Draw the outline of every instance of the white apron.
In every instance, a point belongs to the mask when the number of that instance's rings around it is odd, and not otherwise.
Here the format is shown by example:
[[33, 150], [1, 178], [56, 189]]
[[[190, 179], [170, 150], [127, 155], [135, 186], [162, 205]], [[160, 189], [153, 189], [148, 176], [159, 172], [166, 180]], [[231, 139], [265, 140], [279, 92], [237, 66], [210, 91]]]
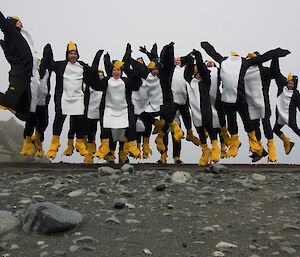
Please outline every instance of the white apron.
[[100, 119], [100, 105], [102, 98], [103, 92], [101, 91], [96, 91], [91, 88], [90, 89], [90, 95], [88, 108], [87, 115], [88, 119]]
[[262, 82], [259, 67], [256, 65], [248, 68], [244, 77], [244, 81], [245, 89], [246, 99], [248, 106], [248, 110], [251, 121], [252, 120], [265, 118], [265, 107]]
[[142, 79], [142, 84], [138, 91], [133, 91], [132, 94], [132, 98], [131, 96], [132, 103], [134, 106], [134, 113], [135, 115], [139, 115], [144, 111], [147, 106], [148, 101], [147, 96], [147, 89], [146, 80], [144, 79]]
[[276, 107], [278, 112], [276, 113], [278, 114], [277, 123], [281, 125], [289, 124], [289, 108], [291, 100], [293, 94], [293, 90], [287, 90], [289, 89], [285, 86], [284, 85], [283, 92], [278, 96], [277, 100], [277, 104]]
[[200, 81], [194, 78], [193, 78], [190, 84], [188, 83], [186, 83], [189, 100], [190, 107], [191, 109], [193, 122], [195, 127], [198, 127], [203, 126], [202, 119], [202, 117], [200, 105], [200, 98], [199, 83]]
[[184, 72], [185, 68], [179, 67], [177, 64], [176, 67], [175, 67], [172, 79], [171, 88], [173, 95], [174, 103], [176, 103], [180, 105], [182, 105], [186, 104], [187, 100], [187, 94], [186, 81], [184, 78]]
[[31, 97], [30, 112], [35, 112], [38, 101], [38, 92], [40, 84], [38, 68], [39, 66], [39, 61], [37, 53], [36, 49], [35, 51], [34, 43], [31, 36], [26, 30], [22, 29], [20, 31], [22, 35], [26, 40], [30, 48], [32, 54], [33, 60], [33, 65], [31, 81], [30, 86], [31, 93]]
[[209, 93], [210, 95], [210, 99], [212, 114], [212, 122], [213, 128], [218, 128], [222, 127], [220, 125], [218, 113], [215, 106], [217, 95], [219, 85], [218, 84], [218, 69], [215, 67], [208, 67], [208, 68], [211, 72], [210, 71], [211, 79], [211, 84]]
[[239, 79], [240, 71], [242, 63], [242, 58], [238, 56], [231, 56], [222, 62], [220, 72], [223, 88], [222, 93], [221, 100], [226, 103], [236, 103], [237, 99], [237, 92]]
[[145, 112], [149, 113], [154, 112], [158, 112], [160, 111], [160, 107], [163, 103], [163, 100], [162, 91], [159, 78], [156, 76], [154, 76], [150, 73], [149, 73], [146, 80], [147, 90], [147, 106], [145, 110]]
[[126, 100], [126, 96], [125, 85], [124, 81], [120, 78], [121, 79], [115, 79], [112, 77], [108, 80], [108, 84], [105, 99], [105, 105], [103, 121], [103, 128], [114, 128], [116, 129], [121, 128], [125, 128], [129, 127], [128, 112], [128, 106]]
[[83, 82], [83, 67], [77, 62], [74, 63], [68, 62], [65, 71], [63, 75], [63, 91], [61, 99], [61, 107], [63, 115], [84, 115], [84, 90], [85, 86]]

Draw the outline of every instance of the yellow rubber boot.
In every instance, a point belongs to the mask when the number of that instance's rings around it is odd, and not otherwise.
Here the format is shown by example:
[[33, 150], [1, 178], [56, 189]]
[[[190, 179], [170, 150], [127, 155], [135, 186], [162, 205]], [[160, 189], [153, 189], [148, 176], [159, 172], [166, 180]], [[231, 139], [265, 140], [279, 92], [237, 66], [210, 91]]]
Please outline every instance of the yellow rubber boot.
[[227, 151], [226, 153], [227, 149], [227, 148], [224, 142], [223, 144], [222, 142], [221, 147], [221, 153], [220, 158], [222, 159], [227, 158]]
[[128, 141], [128, 145], [129, 149], [128, 150], [129, 154], [135, 158], [139, 158], [141, 155], [141, 151], [137, 148], [136, 141], [136, 140], [132, 141]]
[[184, 138], [183, 133], [181, 129], [176, 122], [177, 121], [171, 121], [173, 122], [169, 123], [170, 127], [173, 129], [174, 133], [173, 138], [174, 136], [174, 138], [177, 142], [181, 142], [179, 141]]
[[167, 163], [167, 158], [168, 156], [166, 150], [165, 152], [161, 153], [161, 157], [159, 161], [158, 162], [158, 163], [165, 164]]
[[127, 138], [125, 138], [124, 145], [123, 144], [123, 149], [126, 155], [129, 153], [129, 147]]
[[58, 150], [61, 145], [59, 142], [59, 139], [60, 137], [56, 135], [53, 135], [53, 136], [50, 146], [49, 151], [44, 155], [49, 159], [55, 159], [56, 155], [56, 154]]
[[115, 151], [113, 150], [112, 149], [109, 155], [108, 154], [106, 161], [109, 163], [115, 163], [115, 159], [116, 159], [115, 155]]
[[157, 150], [161, 153], [165, 152], [166, 150], [163, 140], [163, 139], [165, 135], [166, 134], [161, 131], [157, 136], [155, 140], [155, 142], [157, 146]]
[[68, 145], [66, 149], [63, 153], [63, 155], [70, 156], [73, 154], [74, 148], [73, 143], [73, 139], [68, 139]]
[[128, 159], [127, 155], [124, 150], [120, 150], [119, 155], [119, 159], [122, 164], [129, 163], [129, 159]]
[[202, 152], [203, 152], [199, 162], [199, 166], [206, 166], [208, 163], [211, 152], [211, 150], [208, 146], [207, 148], [207, 144], [202, 144]]
[[238, 138], [238, 134], [235, 134], [231, 136], [231, 142], [232, 140], [229, 150], [227, 151], [227, 155], [228, 159], [230, 157], [234, 157], [238, 154], [238, 150], [241, 144], [241, 143]]
[[94, 157], [98, 157], [100, 159], [105, 158], [110, 152], [109, 143], [109, 139], [102, 139], [101, 141], [101, 145], [98, 150], [93, 156]]
[[149, 137], [144, 137], [143, 142], [142, 148], [143, 152], [143, 157], [144, 159], [148, 159], [150, 156], [148, 155], [152, 155], [152, 150], [150, 149], [149, 142]]
[[277, 161], [276, 152], [276, 147], [275, 147], [273, 139], [269, 139], [267, 144], [268, 148], [268, 162], [275, 162]]
[[210, 162], [214, 162], [215, 163], [219, 162], [220, 154], [221, 150], [218, 145], [218, 141], [216, 140], [212, 140], [212, 149], [210, 157]]
[[154, 129], [152, 133], [153, 134], [157, 134], [161, 131], [162, 131], [163, 128], [165, 124], [165, 121], [163, 120], [156, 120], [154, 123], [155, 128]]
[[75, 143], [75, 149], [79, 152], [81, 156], [87, 155], [90, 153], [87, 150], [84, 140], [85, 139], [77, 139]]
[[34, 147], [33, 149], [32, 141], [30, 136], [26, 136], [25, 140], [24, 138], [23, 147], [21, 153], [21, 154], [27, 156], [25, 157], [32, 156], [34, 155]]
[[188, 130], [186, 138], [187, 141], [191, 141], [197, 146], [199, 146], [201, 144], [200, 139], [196, 137], [193, 133], [192, 129]]
[[260, 156], [262, 155], [262, 151], [260, 146], [257, 140], [255, 135], [255, 131], [253, 131], [248, 133], [249, 143], [250, 148], [249, 149], [252, 153], [256, 152]]
[[172, 159], [174, 159], [174, 164], [182, 164], [183, 163], [180, 158], [181, 157], [176, 156]]
[[232, 143], [232, 141], [230, 135], [228, 133], [228, 128], [224, 126], [224, 127], [221, 128], [220, 136], [222, 137], [226, 146], [230, 146]]
[[294, 145], [294, 143], [289, 140], [291, 139], [287, 137], [283, 134], [278, 137], [283, 141], [285, 150], [285, 153], [288, 155], [292, 149]]
[[87, 146], [87, 150], [89, 154], [86, 154], [84, 159], [84, 163], [88, 164], [92, 164], [94, 163], [93, 160], [93, 155], [95, 152], [95, 144], [93, 143], [88, 143]]
[[36, 149], [36, 154], [34, 154], [38, 157], [42, 157], [44, 156], [43, 152], [43, 148], [42, 143], [40, 140], [41, 135], [39, 134], [41, 133], [36, 132], [35, 135], [32, 136], [31, 139]]

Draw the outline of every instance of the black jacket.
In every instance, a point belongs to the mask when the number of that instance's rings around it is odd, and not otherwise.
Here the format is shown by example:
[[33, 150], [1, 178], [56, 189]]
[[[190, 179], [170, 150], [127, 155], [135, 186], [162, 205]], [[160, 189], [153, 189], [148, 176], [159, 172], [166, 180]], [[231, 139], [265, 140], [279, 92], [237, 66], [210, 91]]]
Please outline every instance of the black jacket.
[[25, 38], [22, 36], [20, 28], [16, 27], [16, 21], [12, 19], [13, 20], [7, 20], [0, 11], [0, 27], [4, 35], [4, 40], [1, 40], [0, 44], [3, 49], [5, 55], [7, 60], [11, 66], [11, 70], [10, 70], [9, 74], [15, 76], [28, 77], [32, 77], [33, 59], [31, 50]]

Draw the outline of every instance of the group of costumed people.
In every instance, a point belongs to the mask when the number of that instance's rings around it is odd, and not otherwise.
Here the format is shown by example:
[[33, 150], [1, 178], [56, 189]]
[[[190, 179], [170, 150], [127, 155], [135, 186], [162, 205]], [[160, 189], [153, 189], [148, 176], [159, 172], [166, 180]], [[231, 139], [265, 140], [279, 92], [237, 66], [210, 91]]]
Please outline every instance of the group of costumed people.
[[[67, 148], [62, 154], [70, 157], [75, 149], [84, 157], [84, 163], [91, 164], [94, 158], [104, 159], [108, 162], [114, 162], [117, 143], [119, 148], [119, 162], [124, 163], [129, 162], [128, 157], [148, 159], [153, 154], [149, 144], [150, 134], [157, 134], [155, 141], [161, 156], [159, 163], [166, 163], [167, 157], [169, 132], [172, 136], [174, 163], [180, 163], [181, 142], [184, 138], [203, 149], [199, 165], [206, 165], [212, 162], [217, 162], [222, 158], [236, 157], [241, 143], [238, 135], [237, 112], [240, 116], [248, 136], [252, 161], [255, 162], [268, 155], [268, 162], [277, 162], [276, 151], [273, 139], [274, 132], [282, 141], [287, 155], [295, 144], [280, 130], [286, 124], [300, 137], [300, 131], [296, 124], [297, 111], [300, 107], [300, 96], [297, 89], [298, 77], [290, 74], [286, 77], [280, 71], [279, 58], [288, 55], [290, 51], [279, 48], [263, 53], [255, 52], [243, 57], [232, 51], [230, 56], [221, 56], [209, 42], [201, 42], [201, 47], [213, 60], [203, 61], [201, 52], [194, 49], [185, 56], [174, 58], [174, 42], [164, 45], [159, 56], [156, 43], [149, 52], [145, 47], [140, 47], [140, 51], [148, 57], [147, 63], [143, 58], [133, 59], [131, 45], [127, 45], [122, 61], [111, 59], [108, 53], [103, 56], [105, 71], [98, 69], [104, 50], [97, 51], [91, 66], [79, 59], [78, 46], [70, 41], [67, 47], [65, 60], [55, 61], [50, 43], [44, 47], [42, 59], [40, 61], [30, 34], [24, 29], [19, 18], [15, 16], [5, 18], [0, 11], [0, 27], [5, 37], [0, 42], [5, 56], [11, 67], [9, 74], [9, 87], [5, 93], [0, 93], [0, 108], [11, 111], [19, 119], [25, 121], [23, 155], [28, 156], [33, 155], [55, 159], [60, 145], [60, 137], [66, 117], [70, 117]], [[53, 123], [53, 136], [49, 150], [44, 154], [43, 149], [44, 133], [48, 125], [48, 106], [50, 99], [50, 80], [52, 72], [56, 74], [55, 95], [54, 93], [55, 115]], [[269, 94], [271, 79], [275, 79], [278, 89], [276, 109], [276, 122], [272, 129], [270, 121], [271, 113]], [[100, 132], [101, 144], [97, 151], [95, 142], [98, 120], [100, 124]], [[268, 141], [266, 151], [261, 142], [262, 136], [260, 123], [262, 123], [264, 134]], [[181, 130], [180, 116], [186, 129], [185, 133]], [[262, 66], [266, 61], [271, 61], [270, 67]], [[198, 137], [193, 134], [192, 123], [196, 129]], [[207, 142], [209, 136], [211, 147]]]

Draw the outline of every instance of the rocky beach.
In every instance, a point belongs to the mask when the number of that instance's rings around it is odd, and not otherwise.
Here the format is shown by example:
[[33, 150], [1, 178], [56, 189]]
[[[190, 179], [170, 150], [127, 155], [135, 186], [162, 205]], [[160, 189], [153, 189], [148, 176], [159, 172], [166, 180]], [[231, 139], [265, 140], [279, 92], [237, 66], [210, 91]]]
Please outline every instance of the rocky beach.
[[0, 163], [0, 255], [14, 257], [78, 256], [113, 257], [121, 256], [194, 257], [223, 256], [243, 257], [300, 256], [300, 165], [216, 165], [209, 167], [199, 167], [195, 165], [159, 165], [155, 164], [119, 165], [95, 165], [87, 166], [76, 164], [52, 163]]

